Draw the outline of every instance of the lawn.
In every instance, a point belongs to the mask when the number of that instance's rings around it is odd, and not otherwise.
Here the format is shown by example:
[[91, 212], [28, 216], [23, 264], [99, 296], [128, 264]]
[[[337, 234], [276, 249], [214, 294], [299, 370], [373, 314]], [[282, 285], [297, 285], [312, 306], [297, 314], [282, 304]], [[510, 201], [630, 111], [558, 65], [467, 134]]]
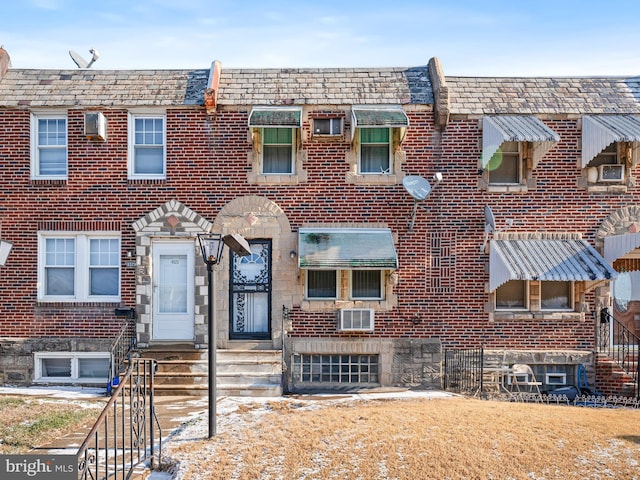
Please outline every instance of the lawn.
[[176, 478], [186, 480], [221, 479], [251, 480], [264, 479], [302, 480], [442, 479], [640, 479], [640, 410], [579, 407], [492, 401], [456, 397], [432, 399], [392, 400], [348, 400], [342, 399], [311, 401], [301, 397], [237, 404], [218, 417], [218, 435], [212, 440], [206, 439], [206, 410], [200, 419], [189, 422], [165, 444], [165, 458]]
[[27, 396], [0, 395], [0, 454], [22, 454], [30, 452], [33, 448], [46, 444], [60, 437], [79, 429], [88, 430], [98, 417], [104, 405], [103, 403], [87, 403], [56, 399], [35, 398]]

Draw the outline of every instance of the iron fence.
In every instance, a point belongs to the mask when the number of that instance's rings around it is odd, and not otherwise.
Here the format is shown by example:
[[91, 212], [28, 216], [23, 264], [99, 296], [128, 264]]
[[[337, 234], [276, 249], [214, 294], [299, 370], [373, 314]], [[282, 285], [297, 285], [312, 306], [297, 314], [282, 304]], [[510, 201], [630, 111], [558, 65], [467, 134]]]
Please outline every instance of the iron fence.
[[109, 394], [112, 390], [116, 386], [120, 376], [125, 370], [127, 360], [129, 360], [131, 351], [135, 348], [136, 337], [135, 330], [134, 315], [130, 314], [123, 322], [116, 338], [113, 342], [110, 349], [110, 361], [109, 376], [107, 388]]
[[596, 339], [597, 351], [606, 355], [632, 377], [634, 385], [634, 395], [640, 399], [640, 387], [639, 389], [640, 371], [639, 357], [640, 349], [640, 338], [612, 315], [607, 308], [603, 308], [600, 312], [600, 316], [598, 324], [596, 328]]
[[469, 392], [477, 392], [482, 390], [483, 352], [483, 347], [478, 348], [460, 349], [445, 349], [443, 353], [443, 369], [444, 373], [443, 378], [443, 389], [460, 393]]
[[101, 414], [77, 452], [78, 470], [78, 480], [129, 479], [136, 466], [148, 461], [151, 468], [161, 462], [161, 431], [154, 405], [154, 374], [157, 367], [156, 361], [152, 359], [134, 358], [115, 389]]

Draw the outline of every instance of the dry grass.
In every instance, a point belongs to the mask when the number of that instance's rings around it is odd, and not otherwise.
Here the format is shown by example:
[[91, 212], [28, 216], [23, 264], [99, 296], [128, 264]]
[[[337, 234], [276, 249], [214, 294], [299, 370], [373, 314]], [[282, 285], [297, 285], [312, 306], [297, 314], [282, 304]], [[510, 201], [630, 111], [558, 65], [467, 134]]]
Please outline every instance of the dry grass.
[[236, 418], [219, 419], [218, 436], [212, 440], [188, 438], [188, 427], [172, 442], [166, 443], [169, 456], [177, 463], [177, 477], [185, 480], [208, 479], [252, 480], [263, 479], [342, 479], [412, 479], [640, 479], [640, 410], [622, 409], [602, 409], [486, 401], [462, 398], [367, 401], [331, 401], [311, 402], [288, 400], [243, 406], [233, 414]]
[[35, 447], [49, 443], [60, 437], [92, 424], [98, 418], [103, 404], [94, 404], [89, 408], [83, 404], [66, 400], [51, 400], [13, 396], [0, 396], [0, 454], [22, 454], [30, 451]]

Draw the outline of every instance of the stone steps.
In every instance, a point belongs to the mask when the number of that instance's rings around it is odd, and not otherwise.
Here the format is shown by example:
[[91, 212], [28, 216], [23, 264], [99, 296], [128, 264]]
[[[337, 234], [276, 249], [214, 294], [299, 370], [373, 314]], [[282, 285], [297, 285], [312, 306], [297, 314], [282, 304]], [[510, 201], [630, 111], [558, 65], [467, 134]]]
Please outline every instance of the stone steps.
[[[282, 392], [282, 352], [278, 350], [267, 350], [247, 348], [216, 350], [216, 363], [217, 377], [216, 388], [218, 396], [280, 396]], [[141, 357], [157, 359], [158, 369], [154, 376], [154, 388], [156, 395], [206, 395], [208, 391], [208, 356], [206, 350], [196, 350], [191, 346], [154, 346], [139, 352]]]

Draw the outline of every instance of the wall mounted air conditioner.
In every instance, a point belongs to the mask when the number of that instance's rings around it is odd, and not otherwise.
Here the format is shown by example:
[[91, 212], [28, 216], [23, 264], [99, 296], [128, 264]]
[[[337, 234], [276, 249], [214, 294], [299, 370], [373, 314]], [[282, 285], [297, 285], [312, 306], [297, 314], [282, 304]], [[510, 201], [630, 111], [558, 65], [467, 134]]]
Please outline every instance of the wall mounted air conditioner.
[[86, 138], [91, 140], [106, 141], [106, 119], [101, 112], [85, 112], [85, 134]]
[[623, 181], [624, 177], [624, 164], [604, 164], [598, 166], [598, 178], [600, 182], [619, 182]]
[[338, 330], [343, 331], [374, 331], [374, 309], [364, 308], [366, 309], [342, 309], [338, 311]]
[[313, 120], [313, 134], [316, 135], [333, 136], [337, 136], [342, 135], [342, 118], [317, 118]]

